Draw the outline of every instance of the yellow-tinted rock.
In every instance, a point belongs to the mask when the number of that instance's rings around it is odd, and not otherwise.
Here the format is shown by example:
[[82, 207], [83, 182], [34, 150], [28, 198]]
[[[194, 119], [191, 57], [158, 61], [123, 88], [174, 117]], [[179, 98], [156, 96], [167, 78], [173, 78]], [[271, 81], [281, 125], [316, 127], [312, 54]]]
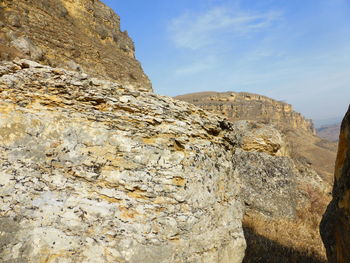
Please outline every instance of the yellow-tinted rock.
[[[91, 262], [166, 263], [171, 262], [240, 263], [244, 257], [245, 243], [242, 226], [243, 206], [240, 197], [240, 180], [237, 173], [233, 172], [232, 161], [235, 147], [225, 137], [234, 130], [220, 127], [221, 119], [192, 105], [108, 81], [99, 80], [83, 74], [49, 67], [25, 60], [0, 63], [0, 262]], [[107, 106], [99, 109], [102, 104]]]
[[83, 71], [91, 75], [117, 81], [124, 84], [130, 84], [146, 90], [151, 90], [151, 83], [143, 71], [140, 64], [135, 58], [135, 50], [133, 42], [129, 37], [126, 31], [120, 32], [120, 17], [100, 1], [80, 0], [2, 0], [0, 4], [0, 21], [5, 25], [0, 28], [0, 60], [10, 60], [16, 57], [26, 58], [57, 67], [57, 66], [72, 70]]
[[326, 249], [329, 262], [334, 263], [347, 263], [350, 259], [350, 107], [342, 122], [335, 171], [335, 178], [333, 192], [333, 198], [326, 211], [321, 224], [321, 232]]

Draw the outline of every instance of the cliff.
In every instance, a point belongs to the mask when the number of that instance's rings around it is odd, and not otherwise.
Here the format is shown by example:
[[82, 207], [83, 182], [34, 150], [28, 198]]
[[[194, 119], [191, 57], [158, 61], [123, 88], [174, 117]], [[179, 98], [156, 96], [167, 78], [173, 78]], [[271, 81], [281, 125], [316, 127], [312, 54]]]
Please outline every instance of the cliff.
[[272, 125], [282, 132], [287, 144], [285, 150], [291, 158], [305, 166], [309, 166], [316, 171], [330, 186], [333, 181], [334, 161], [335, 163], [337, 145], [333, 142], [326, 141], [316, 136], [312, 121], [306, 119], [299, 113], [294, 111], [291, 105], [260, 95], [243, 92], [239, 93], [233, 92], [225, 92], [221, 93], [215, 92], [202, 92], [183, 95], [174, 98], [189, 102], [202, 108], [226, 117], [229, 121], [246, 120]]
[[242, 120], [251, 120], [266, 123], [273, 124], [281, 130], [290, 129], [299, 129], [314, 134], [315, 132], [312, 121], [304, 118], [301, 114], [294, 111], [291, 105], [283, 102], [274, 100], [265, 96], [243, 92], [238, 93], [236, 92], [225, 92], [221, 93], [217, 92], [201, 92], [199, 93], [193, 93], [174, 97], [177, 99], [183, 100], [213, 112], [227, 116], [231, 121]]
[[342, 263], [349, 262], [350, 256], [350, 176], [350, 107], [342, 122], [339, 140], [338, 152], [336, 161], [334, 185], [332, 194], [333, 198], [327, 209], [322, 221], [322, 223], [320, 227], [323, 240], [327, 250], [327, 254], [329, 262], [334, 263]]
[[[283, 142], [280, 156], [287, 156], [288, 163], [284, 165], [286, 169], [278, 168], [280, 166], [265, 160], [261, 167], [251, 175], [248, 171], [246, 175], [252, 182], [245, 178], [245, 183], [249, 185], [250, 189], [255, 189], [257, 193], [249, 192], [246, 199], [263, 200], [260, 207], [251, 206], [250, 202], [245, 203], [247, 208], [244, 218], [243, 225], [247, 242], [247, 254], [244, 262], [324, 262], [325, 255], [318, 229], [322, 216], [330, 199], [329, 192], [331, 188], [336, 150], [336, 145], [330, 142], [325, 141], [316, 136], [312, 122], [293, 110], [291, 105], [256, 94], [228, 92], [223, 93], [211, 92], [203, 92], [178, 96], [174, 98], [189, 102], [224, 117], [235, 123], [247, 120], [250, 124], [249, 130], [254, 130], [258, 126], [271, 125], [277, 128]], [[292, 181], [290, 190], [276, 187], [268, 188], [271, 181], [271, 174], [285, 176]], [[274, 198], [262, 199], [262, 195], [275, 194], [281, 191], [286, 192], [290, 200], [279, 201], [279, 206], [271, 200]], [[264, 142], [264, 137], [256, 133], [252, 136], [247, 136], [247, 146], [242, 148], [249, 151], [249, 144], [257, 141]], [[264, 175], [266, 165], [282, 170], [271, 173], [271, 169]], [[271, 205], [278, 209], [273, 213], [264, 210]], [[256, 162], [249, 162], [242, 160], [248, 167], [256, 167]], [[257, 178], [267, 182], [259, 188], [260, 183]], [[257, 151], [266, 152], [265, 149], [260, 150], [255, 147]], [[267, 189], [268, 193], [264, 193]]]
[[11, 60], [17, 57], [30, 59], [51, 66], [57, 66], [72, 70], [83, 71], [91, 75], [96, 76], [126, 84], [130, 84], [151, 91], [151, 83], [143, 71], [140, 64], [135, 58], [135, 50], [133, 42], [126, 32], [120, 32], [120, 17], [98, 0], [94, 1], [90, 0], [1, 0], [0, 5], [0, 60]]

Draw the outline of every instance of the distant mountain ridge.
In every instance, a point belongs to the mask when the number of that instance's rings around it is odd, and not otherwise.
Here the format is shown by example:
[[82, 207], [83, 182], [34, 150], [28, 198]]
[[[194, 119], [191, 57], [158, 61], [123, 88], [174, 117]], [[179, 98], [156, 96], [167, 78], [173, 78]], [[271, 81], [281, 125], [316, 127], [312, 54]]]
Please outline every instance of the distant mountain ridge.
[[334, 164], [336, 155], [337, 144], [326, 141], [317, 136], [312, 120], [306, 119], [299, 113], [293, 110], [292, 105], [262, 95], [245, 92], [235, 92], [231, 91], [225, 92], [202, 92], [186, 94], [174, 97], [177, 99], [191, 103], [202, 108], [218, 114], [223, 115], [231, 121], [246, 120], [268, 124], [272, 124], [285, 135], [289, 146], [288, 146], [291, 157], [305, 164], [310, 164], [327, 181], [331, 183], [333, 179]]
[[231, 120], [250, 120], [273, 124], [282, 130], [287, 129], [300, 129], [315, 135], [314, 125], [311, 120], [305, 118], [299, 113], [294, 111], [291, 105], [262, 95], [244, 92], [230, 92], [204, 92], [194, 93], [177, 96], [175, 98], [186, 101], [208, 110], [223, 114]]
[[339, 123], [337, 124], [335, 124], [323, 126], [317, 129], [317, 135], [322, 138], [327, 140], [335, 142], [339, 140], [340, 128], [341, 124]]

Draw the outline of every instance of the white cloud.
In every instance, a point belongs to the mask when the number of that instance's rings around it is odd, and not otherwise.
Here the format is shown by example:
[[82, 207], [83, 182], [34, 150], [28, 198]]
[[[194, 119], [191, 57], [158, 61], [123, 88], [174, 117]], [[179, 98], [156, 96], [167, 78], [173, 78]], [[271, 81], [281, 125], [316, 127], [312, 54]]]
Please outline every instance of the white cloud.
[[188, 13], [188, 12], [173, 20], [169, 27], [172, 39], [176, 45], [176, 46], [195, 50], [212, 45], [215, 45], [222, 35], [226, 34], [238, 36], [247, 35], [264, 29], [270, 26], [274, 22], [281, 17], [281, 12], [273, 11], [264, 13], [250, 12], [245, 12], [237, 9], [233, 10], [222, 7], [217, 7], [200, 14]]
[[215, 57], [211, 56], [207, 57], [202, 59], [186, 65], [182, 67], [175, 70], [175, 75], [180, 76], [190, 75], [195, 74], [201, 73], [208, 70], [213, 69], [217, 64], [217, 60]]

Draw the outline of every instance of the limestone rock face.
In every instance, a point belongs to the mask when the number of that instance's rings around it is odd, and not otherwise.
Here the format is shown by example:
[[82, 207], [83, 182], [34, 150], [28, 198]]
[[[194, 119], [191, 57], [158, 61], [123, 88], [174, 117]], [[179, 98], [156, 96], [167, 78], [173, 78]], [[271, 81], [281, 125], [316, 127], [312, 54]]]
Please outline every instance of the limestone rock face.
[[301, 114], [294, 111], [291, 105], [283, 102], [274, 100], [265, 96], [243, 92], [238, 93], [236, 92], [225, 92], [221, 93], [217, 92], [202, 92], [198, 93], [195, 93], [178, 96], [175, 98], [189, 102], [206, 109], [226, 116], [231, 120], [251, 120], [266, 123], [273, 124], [280, 129], [292, 128], [293, 129], [300, 129], [308, 132], [315, 133], [312, 121], [304, 118]]
[[131, 84], [136, 87], [151, 90], [151, 83], [143, 71], [140, 64], [135, 58], [135, 50], [133, 42], [126, 32], [120, 32], [120, 18], [113, 11], [98, 0], [15, 0], [1, 0], [0, 5], [0, 60], [11, 60], [17, 57], [26, 58], [49, 65], [62, 67], [72, 70], [83, 71], [94, 76], [117, 81], [124, 84]]
[[204, 92], [184, 95], [175, 98], [189, 102], [225, 117], [232, 122], [238, 131], [236, 137], [242, 150], [241, 154], [236, 153], [233, 164], [240, 174], [243, 182], [242, 195], [246, 208], [243, 224], [247, 245], [245, 263], [256, 262], [325, 262], [325, 251], [323, 247], [318, 227], [323, 214], [330, 199], [331, 175], [334, 165], [332, 161], [335, 157], [335, 147], [315, 136], [312, 122], [293, 110], [291, 105], [256, 94], [228, 92], [223, 93], [209, 92]]
[[329, 262], [334, 263], [342, 263], [349, 262], [350, 256], [350, 178], [350, 106], [349, 109], [345, 116], [341, 125], [341, 129], [335, 171], [335, 178], [333, 192], [333, 198], [326, 211], [321, 224], [321, 232], [323, 240], [327, 250], [327, 254]]
[[239, 147], [246, 151], [251, 152], [262, 152], [267, 153], [274, 156], [288, 156], [288, 149], [287, 144], [283, 137], [284, 136], [271, 125], [267, 125], [245, 121], [239, 121], [234, 124], [236, 131], [235, 137], [239, 142]]
[[[271, 126], [244, 121], [233, 123], [190, 104], [115, 83], [92, 78], [83, 73], [48, 67], [29, 60], [18, 60], [14, 62], [3, 62], [0, 67], [0, 148], [0, 203], [0, 261], [5, 262], [200, 262], [240, 263], [244, 257], [245, 243], [242, 229], [243, 203], [247, 207], [243, 221], [248, 242], [254, 242], [253, 234], [280, 242], [280, 251], [295, 250], [322, 256], [317, 239], [309, 224], [318, 224], [317, 217], [306, 220], [302, 216], [319, 213], [317, 193], [324, 191], [321, 178], [307, 169], [298, 166], [287, 156], [283, 155], [284, 137]], [[263, 255], [250, 254], [243, 262], [254, 262]], [[284, 252], [281, 261], [292, 257]]]
[[242, 225], [243, 207], [240, 197], [242, 184], [239, 174], [231, 163], [235, 153], [234, 129], [220, 118], [192, 105], [111, 82], [89, 77], [85, 74], [57, 69], [24, 60], [13, 62], [0, 63], [0, 256], [0, 262], [178, 262], [239, 263], [243, 259], [245, 247]]
[[337, 143], [326, 141], [316, 136], [312, 121], [304, 118], [301, 114], [294, 111], [291, 105], [260, 95], [247, 93], [226, 92], [222, 93], [214, 92], [201, 92], [178, 96], [175, 98], [192, 103], [205, 109], [227, 117], [231, 121], [246, 120], [273, 125], [281, 132], [286, 142], [286, 147], [284, 147], [284, 154], [287, 154], [295, 160], [309, 166], [322, 176], [331, 186], [333, 182], [333, 174], [337, 148]]

